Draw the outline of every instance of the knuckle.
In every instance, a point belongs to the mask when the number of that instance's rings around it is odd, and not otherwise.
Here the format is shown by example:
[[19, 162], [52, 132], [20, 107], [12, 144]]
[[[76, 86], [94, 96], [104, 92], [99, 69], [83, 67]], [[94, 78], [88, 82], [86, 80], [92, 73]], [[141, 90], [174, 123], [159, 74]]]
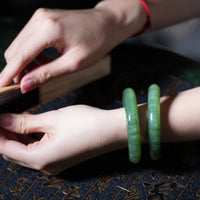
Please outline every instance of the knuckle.
[[[36, 10], [34, 18], [35, 21], [42, 20], [42, 32], [45, 40], [47, 44], [47, 46], [51, 46], [55, 44], [52, 43], [60, 38], [61, 28], [62, 27], [60, 22], [59, 18], [52, 15], [50, 9], [44, 8], [40, 8]], [[46, 32], [48, 32], [48, 39], [46, 36]]]
[[45, 68], [40, 68], [38, 74], [38, 78], [39, 84], [40, 84], [44, 83], [53, 78], [53, 76], [50, 70], [49, 70]]
[[7, 62], [11, 59], [12, 56], [10, 50], [8, 49], [4, 52], [4, 56]]
[[49, 31], [49, 38], [51, 38], [54, 42], [54, 40], [59, 39], [59, 38], [61, 31], [61, 24], [60, 24], [58, 19], [50, 17], [48, 17], [45, 21], [44, 25], [44, 29]]
[[56, 18], [48, 17], [45, 22], [45, 24], [46, 26], [52, 28], [50, 29], [54, 29], [56, 27], [58, 23], [57, 24], [57, 19]]
[[35, 12], [33, 16], [34, 17], [40, 18], [40, 19], [47, 16], [48, 10], [50, 9], [44, 8], [38, 8]]
[[28, 115], [25, 115], [23, 118], [19, 119], [19, 121], [17, 123], [18, 128], [21, 134], [25, 134], [28, 133], [28, 127], [29, 119]]

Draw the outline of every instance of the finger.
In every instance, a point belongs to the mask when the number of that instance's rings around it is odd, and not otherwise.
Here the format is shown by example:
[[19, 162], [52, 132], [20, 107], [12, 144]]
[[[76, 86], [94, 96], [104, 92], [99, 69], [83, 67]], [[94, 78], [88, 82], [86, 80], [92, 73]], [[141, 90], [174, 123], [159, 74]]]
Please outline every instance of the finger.
[[24, 144], [26, 145], [31, 144], [37, 141], [41, 140], [44, 135], [45, 134], [41, 135], [41, 138], [38, 137], [37, 139], [35, 138], [31, 135], [24, 135], [13, 133], [7, 130], [0, 128], [0, 139], [3, 140], [7, 139], [8, 140], [19, 141], [19, 142]]
[[39, 170], [42, 170], [45, 165], [45, 161], [46, 157], [55, 141], [54, 138], [52, 138], [46, 134], [42, 139], [41, 141], [37, 141], [33, 143], [27, 145], [22, 143], [18, 141], [12, 140], [5, 137], [1, 137], [1, 133], [0, 135], [0, 153], [2, 156], [3, 154], [5, 159], [11, 162], [27, 167]]
[[21, 89], [23, 93], [27, 92], [35, 88], [52, 79], [58, 76], [65, 74], [71, 73], [81, 69], [85, 67], [89, 64], [85, 62], [83, 54], [81, 52], [70, 50], [72, 51], [70, 51], [54, 60], [43, 65], [39, 66], [31, 71], [32, 72], [28, 73], [22, 78], [21, 83]]
[[25, 67], [25, 69], [18, 74], [17, 73], [17, 77], [16, 75], [13, 80], [15, 83], [19, 83], [23, 76], [33, 69], [39, 65], [36, 65], [36, 63], [34, 63], [34, 61], [30, 63]]
[[20, 81], [25, 74], [25, 70], [22, 70], [17, 76], [13, 78], [14, 83], [20, 83]]
[[53, 46], [54, 42], [57, 38], [57, 34], [55, 34], [55, 31], [50, 31], [52, 27], [51, 26], [48, 37], [46, 33], [48, 29], [49, 29], [47, 25], [45, 26], [44, 26], [29, 37], [26, 42], [23, 43], [20, 47], [15, 55], [9, 62], [3, 70], [0, 75], [0, 86], [4, 86], [10, 84], [14, 77], [18, 75], [29, 63], [33, 61], [35, 57], [39, 55], [42, 50], [51, 46]]
[[26, 167], [30, 167], [31, 160], [33, 159], [35, 153], [34, 151], [30, 151], [28, 150], [28, 146], [24, 144], [17, 141], [9, 140], [5, 139], [5, 140], [0, 139], [0, 154], [4, 155], [4, 158], [8, 161], [21, 165]]
[[38, 132], [44, 132], [48, 131], [49, 123], [49, 119], [46, 119], [45, 115], [43, 114], [38, 115], [24, 114], [1, 114], [0, 117], [0, 126], [7, 130], [15, 133], [24, 134], [28, 134]]
[[2, 155], [3, 159], [9, 162], [19, 165], [23, 167], [30, 168], [29, 165], [28, 165], [24, 163], [13, 159], [7, 156], [3, 155], [3, 157]]
[[37, 67], [41, 65], [49, 62], [53, 60], [51, 59], [50, 59], [45, 56], [41, 54], [39, 54], [33, 61], [26, 66], [24, 70], [13, 79], [15, 83], [19, 83], [23, 76]]
[[[34, 43], [36, 44], [32, 46], [32, 45], [28, 43], [32, 42], [30, 41], [23, 45], [23, 48], [19, 49], [18, 53], [12, 59], [7, 64], [3, 70], [0, 75], [0, 86], [4, 86], [9, 85], [16, 76], [21, 74], [21, 73], [30, 62], [41, 52], [44, 47], [41, 42], [37, 41], [40, 43]], [[38, 40], [36, 39], [32, 38], [34, 39], [32, 40]]]
[[13, 42], [12, 42], [8, 48], [5, 52], [5, 57], [7, 62], [18, 53], [18, 49], [23, 45], [25, 41], [27, 41], [30, 36], [41, 26], [42, 22], [40, 15], [37, 14], [40, 12], [36, 11], [33, 15], [28, 22], [20, 32]]
[[4, 155], [8, 160], [8, 157], [12, 159], [19, 160], [19, 154], [23, 155], [24, 157], [24, 152], [28, 152], [27, 151], [26, 145], [17, 141], [16, 140], [16, 134], [9, 133], [8, 131], [1, 129], [0, 140], [0, 154]]

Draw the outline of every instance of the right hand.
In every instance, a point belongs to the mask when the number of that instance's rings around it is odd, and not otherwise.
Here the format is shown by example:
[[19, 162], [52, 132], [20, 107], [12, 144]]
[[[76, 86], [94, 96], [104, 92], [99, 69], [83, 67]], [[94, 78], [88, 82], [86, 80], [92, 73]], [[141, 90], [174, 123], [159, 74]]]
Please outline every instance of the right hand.
[[[95, 9], [71, 11], [67, 10], [42, 9], [37, 10], [31, 19], [5, 52], [5, 56], [7, 64], [0, 76], [0, 86], [4, 86], [9, 84], [13, 80], [18, 83], [21, 81], [21, 86], [22, 92], [26, 92], [61, 74], [74, 72], [92, 64], [102, 57], [117, 44], [116, 35], [117, 30], [108, 18], [104, 12]], [[42, 50], [51, 47], [55, 47], [61, 55], [55, 60], [39, 66], [34, 66], [30, 63], [39, 55]]]
[[[110, 50], [133, 34], [139, 32], [144, 25], [146, 19], [146, 15], [142, 6], [138, 0], [126, 0], [126, 4], [120, 0], [108, 0], [100, 2], [94, 9], [80, 10], [71, 10], [47, 9], [41, 8], [36, 11], [30, 20], [5, 52], [5, 56], [7, 64], [0, 76], [0, 87], [8, 85], [14, 78], [14, 82], [21, 83], [22, 92], [27, 92], [55, 77], [67, 73], [71, 73], [91, 65], [110, 51]], [[58, 51], [60, 55], [57, 59], [38, 66], [33, 66], [32, 62], [41, 52], [43, 50], [50, 47], [55, 47]]]

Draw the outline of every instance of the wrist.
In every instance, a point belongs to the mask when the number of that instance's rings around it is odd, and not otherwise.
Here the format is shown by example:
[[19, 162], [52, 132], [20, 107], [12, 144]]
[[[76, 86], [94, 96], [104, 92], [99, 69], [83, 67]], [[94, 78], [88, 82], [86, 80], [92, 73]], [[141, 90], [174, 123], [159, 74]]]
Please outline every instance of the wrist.
[[[105, 115], [109, 116], [109, 120], [110, 118], [108, 125], [110, 128], [112, 136], [112, 143], [119, 144], [119, 148], [124, 148], [128, 146], [127, 128], [127, 124], [125, 108], [118, 108], [120, 109], [109, 110], [107, 114]], [[138, 109], [140, 129], [141, 141], [143, 143], [147, 143], [148, 141], [148, 128], [147, 107], [147, 103], [142, 104], [138, 105]]]
[[102, 1], [96, 5], [95, 9], [104, 13], [104, 16], [107, 16], [107, 20], [112, 24], [110, 25], [115, 25], [111, 28], [115, 27], [115, 30], [114, 35], [118, 36], [117, 40], [121, 42], [123, 41], [129, 37], [136, 34], [142, 30], [146, 23], [147, 19], [146, 11], [145, 10], [140, 0], [127, 0], [125, 4], [122, 0], [104, 0], [106, 1]]
[[[111, 146], [113, 146], [114, 150], [125, 148], [127, 147], [127, 141], [128, 141], [127, 137], [127, 133], [126, 116], [125, 109], [123, 108], [118, 108], [120, 109], [115, 109], [106, 111], [104, 118], [106, 121], [105, 123], [108, 131], [106, 134], [107, 139], [110, 140]], [[109, 134], [109, 138], [108, 136]]]

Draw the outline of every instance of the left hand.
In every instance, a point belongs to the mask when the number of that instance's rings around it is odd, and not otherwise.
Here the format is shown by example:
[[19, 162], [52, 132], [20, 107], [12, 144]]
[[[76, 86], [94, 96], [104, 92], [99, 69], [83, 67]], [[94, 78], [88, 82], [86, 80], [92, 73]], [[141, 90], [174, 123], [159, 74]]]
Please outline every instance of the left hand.
[[[42, 171], [49, 174], [57, 174], [70, 167], [78, 163], [105, 153], [122, 148], [127, 146], [126, 129], [126, 121], [124, 109], [108, 110], [104, 110], [92, 107], [81, 105], [71, 106], [57, 110], [35, 115], [27, 114], [4, 114], [0, 115], [0, 124], [4, 129], [0, 129], [0, 152], [4, 157], [7, 160], [26, 167]], [[39, 140], [34, 139], [28, 134], [32, 133], [42, 133], [43, 137]]]

